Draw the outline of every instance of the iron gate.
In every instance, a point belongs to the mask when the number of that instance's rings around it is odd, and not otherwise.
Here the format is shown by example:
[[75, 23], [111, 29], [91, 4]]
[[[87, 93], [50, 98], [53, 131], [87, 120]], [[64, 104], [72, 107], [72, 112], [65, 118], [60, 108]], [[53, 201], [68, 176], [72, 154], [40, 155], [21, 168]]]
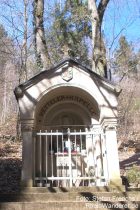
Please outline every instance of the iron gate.
[[[79, 131], [67, 129], [66, 131], [61, 132], [57, 130], [55, 132], [51, 130], [52, 131], [41, 131], [36, 133], [36, 137], [34, 140], [34, 186], [44, 187], [43, 186], [49, 187], [54, 186], [58, 187], [87, 186], [92, 186], [96, 184], [97, 178], [105, 182], [104, 177], [104, 169], [103, 165], [104, 159], [105, 149], [102, 145], [102, 141], [104, 140], [104, 136], [100, 133], [95, 132], [86, 130], [87, 131]], [[98, 166], [100, 169], [100, 174], [99, 171]]]

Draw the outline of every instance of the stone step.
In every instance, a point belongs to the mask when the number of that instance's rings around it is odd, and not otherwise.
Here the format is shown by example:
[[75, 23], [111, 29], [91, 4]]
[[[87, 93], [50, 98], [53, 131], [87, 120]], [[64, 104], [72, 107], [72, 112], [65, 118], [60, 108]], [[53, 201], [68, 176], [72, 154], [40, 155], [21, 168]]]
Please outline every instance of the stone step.
[[77, 202], [82, 202], [93, 201], [97, 200], [110, 201], [114, 200], [121, 201], [127, 200], [129, 197], [129, 200], [133, 201], [137, 200], [138, 202], [140, 199], [140, 194], [137, 192], [126, 192], [128, 193], [123, 192], [117, 193], [119, 192], [103, 192], [81, 191], [77, 192], [74, 191], [70, 192], [45, 192], [47, 193], [42, 192], [38, 193], [26, 192], [20, 192], [17, 194], [0, 194], [0, 202], [57, 202], [55, 201], [59, 202], [63, 201], [68, 202], [68, 201]]
[[17, 201], [24, 202], [33, 202], [33, 201], [37, 202], [46, 201], [44, 202], [53, 201], [88, 201], [92, 201], [99, 198], [104, 198], [102, 199], [107, 200], [109, 199], [118, 197], [121, 201], [122, 195], [124, 196], [122, 197], [127, 196], [119, 193], [112, 193], [102, 192], [104, 193], [97, 192], [99, 193], [83, 192], [76, 193], [72, 192], [74, 193], [32, 193], [34, 194], [30, 193], [8, 194], [0, 194], [0, 202], [19, 202]]
[[117, 203], [105, 202], [96, 203], [98, 202], [70, 202], [62, 201], [60, 202], [28, 202], [22, 203], [24, 202], [10, 203], [0, 203], [0, 210], [24, 210], [22, 209], [27, 210], [82, 210], [93, 209], [97, 210], [98, 209], [102, 210], [109, 209], [114, 210], [118, 209], [125, 210], [127, 209], [132, 210], [139, 210], [140, 208], [140, 202], [138, 203], [126, 202], [120, 203], [122, 202]]
[[113, 192], [101, 191], [95, 192], [93, 188], [85, 188], [78, 189], [74, 188], [75, 189], [68, 189], [67, 191], [63, 189], [56, 189], [56, 192], [49, 189], [39, 188], [35, 189], [25, 189], [17, 194], [0, 194], [0, 210], [79, 210], [98, 209], [102, 210], [109, 209], [115, 210], [116, 209], [127, 210], [125, 209], [134, 210], [140, 210], [140, 192]]
[[92, 186], [94, 187], [89, 187], [83, 186], [85, 187], [76, 187], [78, 188], [74, 187], [69, 188], [57, 187], [30, 187], [22, 188], [21, 191], [25, 193], [45, 193], [49, 192], [53, 193], [62, 192], [84, 192], [82, 191], [87, 192], [95, 192], [93, 193], [98, 192], [125, 192], [125, 190], [124, 186], [121, 186], [117, 188], [115, 187], [110, 187], [106, 186], [102, 187]]

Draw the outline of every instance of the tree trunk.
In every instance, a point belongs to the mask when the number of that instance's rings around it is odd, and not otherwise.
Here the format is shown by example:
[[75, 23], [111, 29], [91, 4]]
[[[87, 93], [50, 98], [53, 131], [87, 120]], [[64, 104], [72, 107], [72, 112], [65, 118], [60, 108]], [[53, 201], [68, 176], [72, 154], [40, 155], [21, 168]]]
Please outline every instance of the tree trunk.
[[33, 23], [34, 27], [35, 44], [35, 48], [37, 63], [37, 65], [41, 68], [45, 69], [49, 67], [51, 63], [50, 60], [49, 54], [46, 43], [45, 36], [43, 21], [44, 7], [44, 0], [34, 0], [33, 7], [33, 13], [34, 19]]
[[2, 109], [1, 120], [1, 124], [4, 124], [6, 121], [7, 105], [7, 88], [6, 75], [7, 77], [6, 67], [4, 70], [4, 85], [3, 92], [4, 90], [3, 97], [3, 102]]
[[28, 79], [27, 72], [27, 59], [28, 57], [27, 52], [28, 54], [27, 49], [27, 42], [28, 36], [27, 38], [28, 29], [27, 31], [28, 25], [27, 26], [28, 22], [28, 18], [27, 11], [28, 4], [28, 0], [24, 0], [24, 37], [23, 44], [24, 58], [24, 70], [23, 68], [24, 72], [24, 80], [26, 81]]
[[92, 70], [101, 75], [102, 76], [106, 76], [107, 66], [106, 55], [106, 51], [104, 42], [102, 37], [101, 30], [102, 23], [105, 10], [109, 1], [110, 0], [100, 0], [100, 1], [97, 8], [96, 0], [88, 0], [88, 8], [91, 13], [92, 34], [92, 49], [93, 53], [92, 66]]

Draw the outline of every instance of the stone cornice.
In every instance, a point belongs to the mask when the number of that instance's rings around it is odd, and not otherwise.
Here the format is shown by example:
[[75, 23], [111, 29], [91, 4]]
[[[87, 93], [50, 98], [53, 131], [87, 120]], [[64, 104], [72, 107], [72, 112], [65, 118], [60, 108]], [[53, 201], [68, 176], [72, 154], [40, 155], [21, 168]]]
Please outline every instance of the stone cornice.
[[22, 120], [21, 123], [21, 128], [22, 132], [30, 132], [34, 130], [34, 120], [32, 119], [30, 120]]
[[104, 128], [106, 130], [114, 130], [115, 129], [116, 131], [117, 123], [117, 118], [104, 118], [101, 123], [102, 128]]

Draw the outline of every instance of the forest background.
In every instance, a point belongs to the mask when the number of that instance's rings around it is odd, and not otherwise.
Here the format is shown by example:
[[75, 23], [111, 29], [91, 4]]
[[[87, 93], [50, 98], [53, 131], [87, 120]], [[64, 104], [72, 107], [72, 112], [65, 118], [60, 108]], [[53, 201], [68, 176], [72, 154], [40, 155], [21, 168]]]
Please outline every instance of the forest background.
[[41, 71], [49, 68], [68, 56], [72, 57], [84, 65], [88, 66], [97, 73], [108, 78], [112, 82], [116, 84], [116, 88], [122, 89], [119, 98], [119, 102], [118, 111], [119, 115], [118, 120], [118, 136], [119, 142], [126, 144], [140, 141], [140, 29], [140, 0], [55, 0], [51, 1], [47, 0], [1, 0], [0, 11], [0, 102], [0, 138], [7, 137], [20, 139], [20, 132], [19, 113], [17, 103], [13, 91], [16, 86], [30, 78]]

